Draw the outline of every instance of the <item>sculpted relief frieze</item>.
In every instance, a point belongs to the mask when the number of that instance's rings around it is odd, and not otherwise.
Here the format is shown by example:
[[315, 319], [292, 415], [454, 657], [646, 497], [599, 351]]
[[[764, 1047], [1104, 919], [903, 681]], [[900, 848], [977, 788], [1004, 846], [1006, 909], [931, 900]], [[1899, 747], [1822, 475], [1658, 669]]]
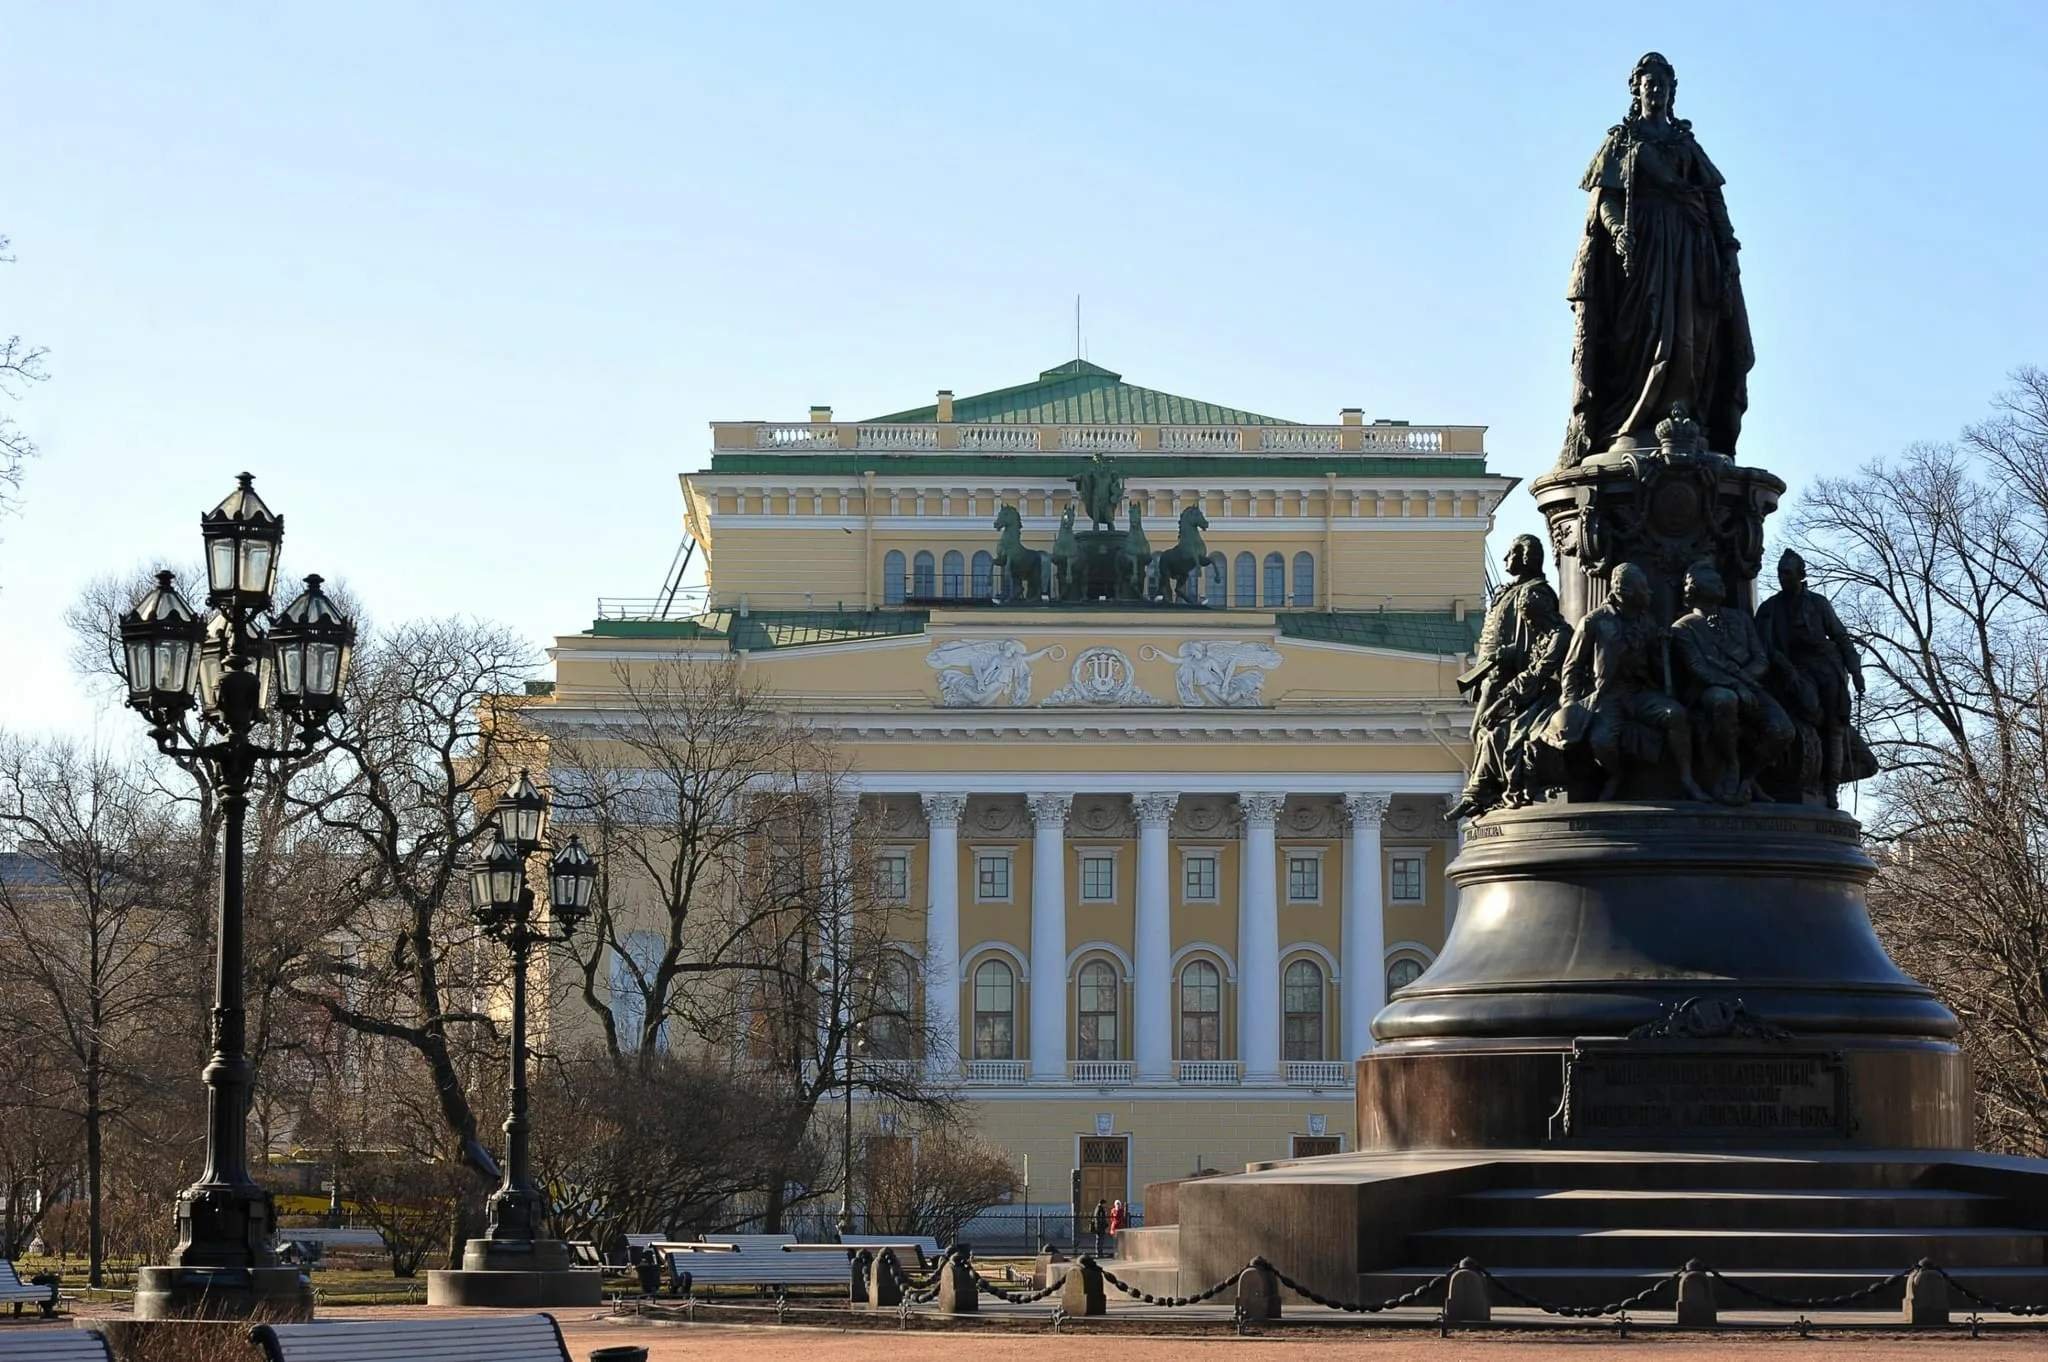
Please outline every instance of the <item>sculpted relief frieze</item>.
[[1172, 650], [1145, 644], [1137, 650], [1140, 661], [1163, 661], [1174, 666], [1174, 701], [1164, 700], [1139, 685], [1133, 660], [1122, 650], [1107, 645], [1084, 648], [1073, 660], [1067, 683], [1035, 702], [1032, 664], [1041, 659], [1064, 663], [1068, 650], [1058, 643], [1032, 650], [1016, 639], [950, 641], [933, 646], [925, 661], [938, 675], [940, 706], [952, 708], [999, 707], [1123, 707], [1250, 708], [1265, 705], [1265, 677], [1283, 662], [1278, 650], [1266, 642], [1239, 640], [1185, 640]]

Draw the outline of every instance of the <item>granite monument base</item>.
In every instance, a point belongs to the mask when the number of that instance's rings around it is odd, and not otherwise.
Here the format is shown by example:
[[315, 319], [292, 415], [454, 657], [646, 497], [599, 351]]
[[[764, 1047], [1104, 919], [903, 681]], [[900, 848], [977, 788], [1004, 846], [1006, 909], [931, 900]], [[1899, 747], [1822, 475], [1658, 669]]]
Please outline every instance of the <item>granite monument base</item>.
[[138, 1269], [133, 1316], [142, 1321], [190, 1320], [304, 1321], [313, 1318], [314, 1302], [310, 1280], [296, 1267], [216, 1268], [149, 1266]]

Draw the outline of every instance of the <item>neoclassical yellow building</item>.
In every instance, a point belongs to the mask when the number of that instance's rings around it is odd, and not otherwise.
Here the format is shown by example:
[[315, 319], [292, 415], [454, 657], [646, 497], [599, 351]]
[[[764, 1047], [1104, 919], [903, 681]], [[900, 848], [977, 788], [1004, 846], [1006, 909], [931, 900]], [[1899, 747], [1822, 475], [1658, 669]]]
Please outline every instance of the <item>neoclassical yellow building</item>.
[[[1289, 422], [1137, 386], [1078, 359], [1017, 386], [851, 423], [815, 406], [805, 422], [714, 422], [709, 468], [682, 477], [685, 525], [707, 557], [707, 598], [700, 613], [621, 609], [556, 642], [555, 718], [596, 717], [613, 698], [616, 668], [656, 658], [737, 659], [747, 676], [834, 736], [855, 771], [860, 811], [906, 925], [905, 948], [927, 961], [923, 1009], [943, 1043], [925, 1061], [966, 1087], [983, 1134], [1031, 1161], [1033, 1203], [1064, 1211], [1074, 1168], [1089, 1204], [1195, 1168], [1344, 1148], [1352, 1134], [1352, 1066], [1388, 993], [1427, 966], [1447, 930], [1448, 798], [1461, 786], [1470, 713], [1454, 686], [1475, 641], [1487, 585], [1484, 540], [1510, 480], [1487, 472], [1482, 427], [1371, 420], [1348, 408], [1330, 425]], [[1172, 547], [1184, 512], [1198, 507], [1209, 557], [1187, 602], [1017, 600], [996, 556], [998, 510], [1015, 507], [1025, 546], [1051, 548], [1081, 468], [1100, 457], [1118, 472], [1156, 551]]]

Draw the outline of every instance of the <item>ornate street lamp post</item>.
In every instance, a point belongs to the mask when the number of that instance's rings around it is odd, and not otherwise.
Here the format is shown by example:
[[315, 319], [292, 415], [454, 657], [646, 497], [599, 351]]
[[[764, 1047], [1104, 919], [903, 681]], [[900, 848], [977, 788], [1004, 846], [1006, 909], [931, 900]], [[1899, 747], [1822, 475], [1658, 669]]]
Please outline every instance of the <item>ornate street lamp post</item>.
[[598, 866], [574, 834], [550, 857], [548, 916], [537, 919], [535, 895], [526, 875], [529, 860], [546, 847], [547, 801], [524, 770], [495, 804], [492, 840], [469, 872], [471, 912], [483, 931], [508, 949], [512, 959], [511, 1025], [506, 1146], [501, 1185], [488, 1200], [485, 1236], [467, 1241], [463, 1270], [429, 1273], [430, 1304], [492, 1305], [595, 1304], [600, 1300], [600, 1273], [572, 1269], [568, 1244], [540, 1235], [549, 1208], [545, 1193], [531, 1178], [527, 1062], [527, 977], [532, 949], [569, 940], [591, 908]]
[[[307, 577], [304, 591], [274, 616], [270, 612], [284, 523], [253, 490], [253, 476], [243, 473], [234, 491], [201, 519], [211, 617], [201, 617], [180, 595], [169, 572], [118, 623], [129, 705], [144, 715], [159, 751], [197, 764], [218, 800], [223, 820], [214, 1002], [210, 1023], [210, 1059], [202, 1074], [208, 1097], [206, 1160], [199, 1180], [180, 1194], [175, 1211], [179, 1237], [168, 1264], [139, 1270], [135, 1309], [138, 1318], [248, 1315], [311, 1316], [313, 1299], [304, 1274], [278, 1262], [272, 1199], [250, 1176], [245, 1126], [254, 1071], [245, 1052], [243, 844], [249, 785], [262, 761], [300, 761], [319, 750], [327, 721], [338, 713], [356, 631], [321, 589], [321, 577]], [[251, 736], [275, 714], [297, 731], [289, 745], [274, 748]]]

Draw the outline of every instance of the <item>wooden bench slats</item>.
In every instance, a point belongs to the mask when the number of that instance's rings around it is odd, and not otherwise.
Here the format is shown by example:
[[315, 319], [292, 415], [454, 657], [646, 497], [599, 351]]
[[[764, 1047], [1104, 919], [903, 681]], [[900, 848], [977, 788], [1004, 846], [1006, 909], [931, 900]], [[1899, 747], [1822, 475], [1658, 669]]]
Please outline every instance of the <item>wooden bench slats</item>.
[[8, 1362], [108, 1362], [110, 1355], [103, 1335], [80, 1329], [47, 1329], [0, 1336], [0, 1358]]
[[923, 1265], [934, 1263], [942, 1254], [936, 1237], [915, 1235], [849, 1235], [841, 1235], [841, 1243], [852, 1246], [871, 1247], [886, 1245], [892, 1246], [908, 1243], [916, 1244]]
[[844, 1285], [850, 1276], [846, 1259], [828, 1254], [790, 1254], [781, 1252], [782, 1245], [798, 1242], [792, 1234], [737, 1234], [712, 1236], [704, 1242], [730, 1243], [739, 1251], [730, 1253], [667, 1252], [672, 1279], [678, 1281], [687, 1273], [693, 1286], [737, 1284], [771, 1286], [816, 1285]]
[[481, 1318], [411, 1321], [335, 1320], [302, 1324], [257, 1326], [250, 1334], [275, 1362], [568, 1362], [568, 1353], [552, 1316], [543, 1313], [496, 1319]]

